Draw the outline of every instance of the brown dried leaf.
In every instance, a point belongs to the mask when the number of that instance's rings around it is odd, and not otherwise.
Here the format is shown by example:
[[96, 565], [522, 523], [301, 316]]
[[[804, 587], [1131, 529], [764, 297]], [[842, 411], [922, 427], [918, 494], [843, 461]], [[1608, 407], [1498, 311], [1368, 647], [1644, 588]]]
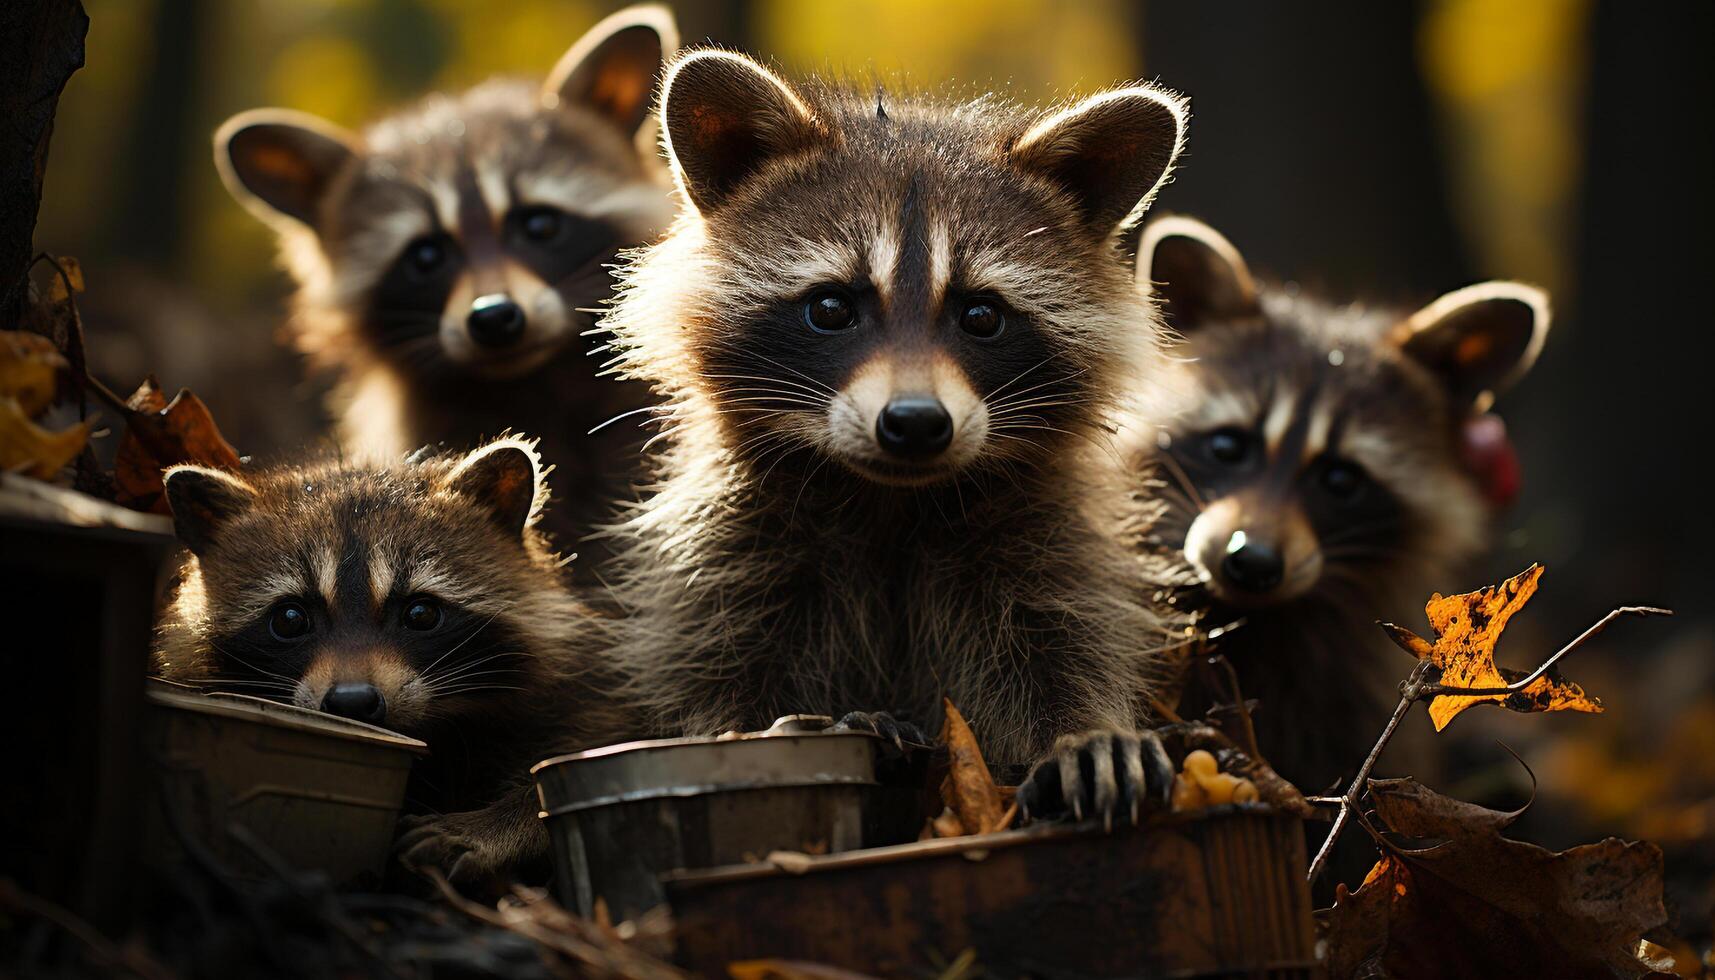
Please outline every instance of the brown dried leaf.
[[949, 770], [941, 785], [941, 797], [967, 833], [986, 833], [1004, 829], [1005, 804], [985, 762], [974, 734], [950, 699], [944, 699], [945, 721], [942, 738], [948, 749]]
[[173, 465], [192, 463], [236, 471], [242, 463], [235, 449], [224, 439], [205, 405], [187, 389], [181, 389], [169, 404], [154, 378], [148, 378], [127, 401], [130, 412], [126, 431], [115, 453], [116, 501], [125, 507], [164, 514], [169, 513], [163, 490], [162, 470]]
[[1662, 855], [1654, 845], [1613, 839], [1556, 852], [1500, 835], [1519, 814], [1497, 812], [1437, 794], [1411, 779], [1372, 780], [1369, 793], [1381, 823], [1392, 833], [1411, 840], [1388, 850], [1355, 893], [1342, 885], [1324, 923], [1330, 977], [1410, 976], [1431, 978], [1481, 976], [1648, 977], [1661, 975], [1635, 956], [1642, 935], [1667, 921], [1662, 901]]
[[93, 423], [86, 420], [58, 432], [42, 428], [34, 423], [16, 398], [0, 396], [0, 471], [21, 473], [42, 480], [50, 480], [81, 451], [87, 442]]
[[[1439, 671], [1438, 683], [1457, 688], [1501, 688], [1528, 675], [1501, 669], [1495, 664], [1495, 649], [1511, 616], [1533, 596], [1544, 568], [1534, 565], [1499, 585], [1455, 596], [1433, 595], [1425, 610], [1436, 637], [1433, 644], [1400, 625], [1382, 624], [1393, 640], [1414, 657], [1430, 661]], [[1455, 717], [1477, 703], [1497, 703], [1518, 712], [1559, 711], [1602, 712], [1601, 702], [1551, 670], [1519, 693], [1471, 696], [1443, 695], [1433, 698], [1428, 711], [1438, 732]]]
[[32, 332], [17, 330], [0, 330], [0, 398], [14, 398], [28, 417], [36, 418], [52, 404], [61, 378], [69, 366], [64, 356], [49, 338]]

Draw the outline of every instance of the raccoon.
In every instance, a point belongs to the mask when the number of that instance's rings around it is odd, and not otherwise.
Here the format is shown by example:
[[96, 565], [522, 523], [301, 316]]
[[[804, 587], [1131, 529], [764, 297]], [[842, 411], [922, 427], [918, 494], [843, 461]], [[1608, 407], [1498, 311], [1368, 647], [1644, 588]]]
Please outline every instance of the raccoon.
[[622, 724], [589, 642], [600, 633], [564, 581], [559, 562], [535, 527], [548, 492], [533, 444], [508, 436], [463, 456], [449, 455], [386, 466], [330, 462], [237, 475], [189, 465], [170, 469], [164, 480], [177, 534], [189, 551], [175, 595], [157, 631], [156, 666], [162, 676], [231, 692], [251, 694], [386, 727], [427, 742], [432, 753], [414, 771], [407, 801], [412, 813], [446, 815], [422, 820], [403, 843], [409, 862], [439, 866], [464, 885], [539, 866], [547, 854], [526, 769], [547, 753], [609, 741]]
[[634, 464], [638, 440], [618, 425], [589, 438], [589, 431], [645, 404], [645, 390], [604, 379], [584, 335], [592, 321], [585, 311], [608, 298], [615, 251], [655, 238], [672, 216], [669, 191], [645, 122], [658, 68], [677, 43], [673, 19], [662, 7], [638, 5], [610, 16], [576, 42], [543, 84], [497, 78], [457, 95], [436, 94], [355, 134], [304, 114], [272, 108], [244, 112], [227, 121], [215, 135], [215, 160], [230, 193], [279, 232], [284, 262], [298, 283], [288, 333], [313, 364], [336, 374], [332, 408], [346, 449], [392, 459], [427, 443], [466, 446], [518, 427], [540, 434], [546, 456], [557, 461], [557, 488], [571, 505], [554, 508], [550, 529], [563, 541], [575, 540]]
[[1237, 670], [1243, 696], [1259, 700], [1253, 721], [1261, 749], [1281, 774], [1309, 789], [1321, 789], [1360, 763], [1393, 702], [1385, 684], [1400, 679], [1404, 665], [1374, 623], [1403, 616], [1486, 543], [1492, 516], [1517, 487], [1517, 466], [1499, 419], [1487, 412], [1495, 396], [1530, 370], [1551, 323], [1548, 296], [1518, 282], [1488, 282], [1451, 292], [1416, 312], [1362, 304], [1335, 305], [1288, 286], [1258, 283], [1233, 245], [1209, 226], [1182, 216], [1156, 219], [1143, 231], [1138, 258], [1139, 282], [1153, 286], [1170, 327], [1182, 337], [1157, 426], [1135, 425], [1128, 454], [1133, 470], [1163, 484], [1142, 492], [1166, 511], [1155, 519], [1152, 546], [1181, 550], [1202, 586], [1211, 624], [1238, 624], [1217, 645]]
[[1108, 503], [1124, 495], [1104, 422], [1112, 397], [1158, 360], [1156, 320], [1117, 248], [1118, 235], [1145, 210], [1179, 152], [1187, 113], [1180, 98], [1148, 84], [1115, 89], [1051, 112], [1030, 112], [989, 96], [972, 101], [859, 92], [828, 81], [791, 84], [744, 55], [701, 49], [669, 66], [659, 110], [671, 167], [687, 204], [672, 232], [622, 273], [617, 301], [605, 318], [622, 376], [649, 382], [666, 396], [668, 424], [655, 491], [606, 534], [615, 549], [613, 588], [626, 616], [611, 647], [643, 714], [665, 735], [760, 727], [779, 714], [815, 711], [892, 732], [896, 722], [938, 718], [943, 693], [970, 719], [990, 760], [1025, 765], [1060, 747], [1026, 804], [1135, 813], [1147, 774], [1165, 764], [1158, 747], [1134, 734], [1171, 628], [1136, 588], [1136, 559], [1104, 526]]

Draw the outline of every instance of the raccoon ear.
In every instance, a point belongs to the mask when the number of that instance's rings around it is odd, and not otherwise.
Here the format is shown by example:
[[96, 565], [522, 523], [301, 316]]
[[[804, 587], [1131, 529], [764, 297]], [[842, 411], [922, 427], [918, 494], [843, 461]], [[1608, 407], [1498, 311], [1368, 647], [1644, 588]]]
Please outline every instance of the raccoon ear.
[[1187, 102], [1178, 95], [1148, 84], [1103, 92], [1040, 120], [1012, 145], [1009, 157], [1023, 170], [1045, 176], [1070, 192], [1081, 206], [1088, 224], [1104, 236], [1133, 224], [1148, 207], [1181, 150], [1189, 115]]
[[546, 499], [545, 477], [533, 442], [517, 438], [505, 438], [473, 451], [454, 467], [445, 480], [446, 488], [488, 508], [495, 523], [509, 534], [521, 536]]
[[227, 120], [214, 134], [215, 162], [228, 191], [258, 217], [270, 221], [281, 215], [314, 227], [319, 204], [334, 179], [358, 154], [358, 141], [353, 135], [315, 116], [284, 109], [260, 109], [243, 112]]
[[190, 465], [168, 468], [163, 477], [165, 496], [172, 514], [176, 536], [194, 555], [203, 556], [223, 526], [249, 509], [255, 503], [256, 493], [249, 485], [235, 475], [218, 470]]
[[1165, 216], [1152, 221], [1143, 232], [1137, 253], [1137, 281], [1158, 298], [1169, 325], [1184, 334], [1205, 322], [1254, 314], [1258, 309], [1256, 284], [1242, 256], [1226, 238], [1203, 222], [1183, 216]]
[[803, 151], [826, 136], [809, 108], [790, 86], [757, 62], [740, 54], [718, 50], [700, 50], [683, 57], [670, 67], [663, 83], [661, 114], [664, 139], [675, 176], [686, 197], [702, 212], [718, 207], [735, 189], [772, 159]]
[[550, 105], [575, 104], [590, 107], [628, 134], [635, 134], [647, 117], [657, 75], [666, 59], [678, 48], [678, 31], [670, 9], [656, 4], [639, 4], [621, 10], [600, 21], [571, 47], [551, 71], [543, 87], [543, 100]]
[[1478, 411], [1485, 411], [1494, 397], [1529, 371], [1545, 342], [1551, 319], [1549, 295], [1539, 288], [1513, 281], [1492, 281], [1469, 286], [1444, 295], [1410, 317], [1398, 330], [1396, 339], [1404, 353], [1433, 370], [1459, 401], [1473, 404]]

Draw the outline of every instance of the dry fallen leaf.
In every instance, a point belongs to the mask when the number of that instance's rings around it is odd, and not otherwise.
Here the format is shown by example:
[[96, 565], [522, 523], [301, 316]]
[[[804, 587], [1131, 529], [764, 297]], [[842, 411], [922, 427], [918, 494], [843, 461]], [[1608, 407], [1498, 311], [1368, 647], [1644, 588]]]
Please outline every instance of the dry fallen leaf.
[[[941, 785], [941, 796], [965, 834], [987, 833], [1002, 829], [1010, 822], [1009, 812], [986, 764], [974, 734], [950, 699], [944, 699], [945, 721], [942, 738], [948, 749], [948, 772]], [[937, 834], [948, 836], [940, 831], [951, 826], [936, 824]]]
[[[1430, 661], [1440, 672], [1430, 678], [1450, 687], [1499, 689], [1528, 675], [1497, 667], [1494, 650], [1511, 616], [1524, 606], [1535, 592], [1544, 568], [1536, 564], [1498, 586], [1454, 596], [1433, 595], [1425, 610], [1436, 637], [1433, 644], [1400, 625], [1382, 624], [1393, 640], [1410, 654]], [[1477, 703], [1497, 703], [1518, 712], [1561, 711], [1602, 712], [1601, 702], [1551, 670], [1517, 693], [1474, 696], [1441, 695], [1433, 699], [1428, 710], [1437, 732], [1443, 729], [1454, 717]]]
[[0, 471], [21, 473], [42, 480], [50, 480], [81, 451], [87, 442], [93, 423], [86, 420], [57, 432], [42, 428], [33, 422], [16, 399], [0, 396]]
[[32, 332], [17, 330], [0, 330], [0, 398], [12, 397], [30, 419], [37, 417], [52, 404], [62, 373], [68, 369], [68, 361], [49, 338]]
[[130, 508], [164, 514], [170, 513], [163, 493], [162, 470], [171, 466], [188, 462], [229, 470], [238, 470], [241, 461], [235, 449], [224, 439], [205, 405], [187, 389], [181, 389], [169, 404], [152, 376], [126, 401], [130, 411], [126, 431], [116, 451], [114, 478], [117, 502]]
[[1354, 893], [1342, 886], [1323, 924], [1330, 978], [1401, 976], [1428, 978], [1483, 976], [1604, 977], [1637, 978], [1663, 975], [1635, 956], [1643, 934], [1667, 922], [1662, 899], [1662, 855], [1654, 844], [1608, 840], [1555, 852], [1501, 835], [1518, 814], [1494, 811], [1437, 794], [1411, 779], [1372, 780], [1369, 793], [1381, 826], [1398, 837]]

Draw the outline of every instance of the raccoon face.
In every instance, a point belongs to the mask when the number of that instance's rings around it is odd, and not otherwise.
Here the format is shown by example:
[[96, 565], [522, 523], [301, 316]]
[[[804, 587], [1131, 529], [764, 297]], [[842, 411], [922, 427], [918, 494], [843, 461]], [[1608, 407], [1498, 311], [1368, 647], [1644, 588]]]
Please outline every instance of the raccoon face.
[[525, 685], [534, 667], [528, 628], [542, 576], [526, 553], [527, 528], [544, 493], [534, 452], [527, 443], [504, 439], [454, 463], [443, 461], [397, 469], [290, 469], [246, 482], [230, 474], [189, 466], [170, 470], [165, 481], [177, 532], [195, 556], [202, 609], [199, 616], [213, 681], [221, 687], [332, 713], [422, 737], [434, 723], [467, 715]]
[[677, 41], [670, 15], [660, 7], [639, 7], [619, 12], [598, 25], [570, 50], [542, 87], [496, 80], [456, 96], [434, 96], [355, 135], [301, 114], [265, 108], [229, 119], [216, 135], [216, 158], [230, 191], [256, 213], [288, 232], [313, 231], [315, 261], [298, 263], [305, 291], [299, 299], [314, 310], [333, 310], [358, 334], [353, 339], [410, 375], [454, 371], [488, 379], [526, 374], [573, 344], [591, 322], [584, 311], [605, 299], [612, 288], [607, 266], [618, 250], [652, 239], [668, 218], [667, 194], [645, 165], [648, 139], [638, 136], [661, 61]]
[[1548, 330], [1547, 296], [1518, 283], [1486, 283], [1452, 293], [1406, 319], [1353, 306], [1337, 308], [1283, 292], [1258, 290], [1238, 252], [1212, 228], [1175, 216], [1152, 223], [1141, 241], [1139, 280], [1154, 285], [1170, 325], [1183, 336], [1169, 419], [1158, 431], [1151, 456], [1167, 486], [1168, 515], [1161, 525], [1216, 597], [1235, 608], [1269, 607], [1309, 596], [1378, 596], [1469, 555], [1482, 543], [1488, 513], [1467, 462], [1466, 433], [1500, 390], [1528, 370]]
[[[1113, 252], [1112, 233], [1140, 212], [1176, 157], [1184, 122], [1184, 106], [1172, 96], [1148, 86], [1111, 91], [1049, 116], [1033, 118], [999, 104], [940, 106], [908, 99], [897, 105], [831, 88], [795, 88], [744, 56], [705, 50], [677, 62], [664, 82], [662, 119], [674, 172], [692, 208], [671, 243], [646, 257], [619, 312], [621, 345], [658, 351], [683, 345], [692, 388], [718, 410], [740, 454], [757, 461], [796, 450], [818, 454], [875, 483], [908, 487], [938, 482], [977, 464], [1038, 463], [1061, 434], [1087, 426], [1105, 379], [1154, 341], [1148, 319]], [[682, 335], [637, 342], [647, 319], [666, 320]]]

